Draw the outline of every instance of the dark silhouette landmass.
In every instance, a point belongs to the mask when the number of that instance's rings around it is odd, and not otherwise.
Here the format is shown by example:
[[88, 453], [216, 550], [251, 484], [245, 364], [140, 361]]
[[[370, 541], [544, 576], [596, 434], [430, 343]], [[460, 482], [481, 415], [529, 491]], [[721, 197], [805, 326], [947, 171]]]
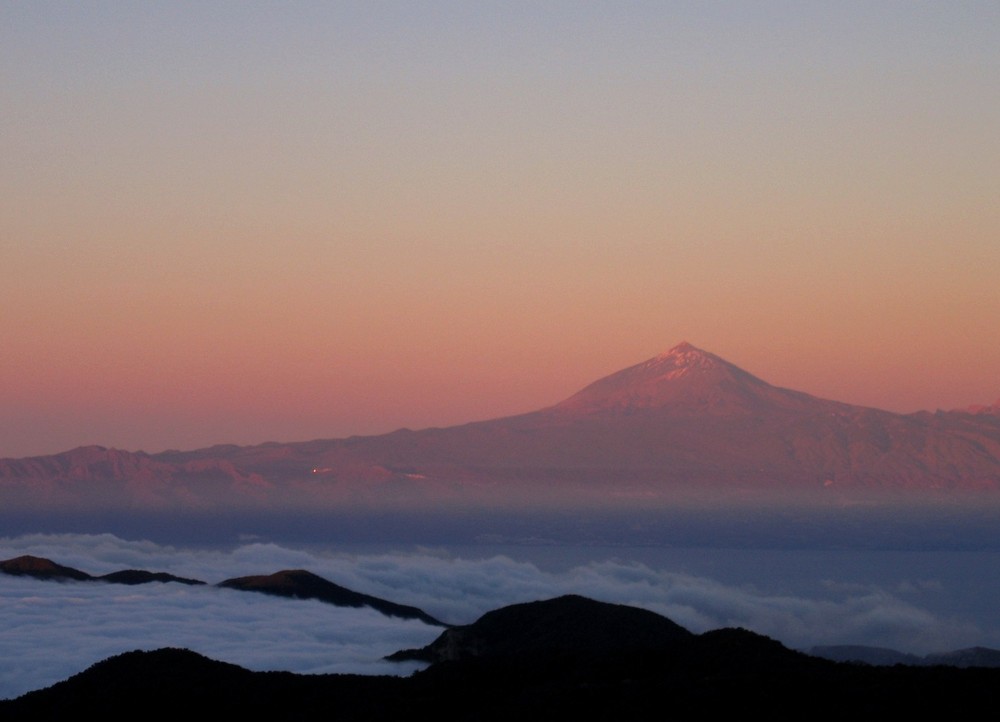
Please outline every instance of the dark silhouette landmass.
[[35, 578], [61, 581], [65, 580], [86, 581], [95, 579], [91, 575], [76, 569], [58, 564], [48, 559], [29, 555], [24, 555], [0, 562], [0, 572], [15, 576], [27, 576]]
[[690, 632], [667, 618], [645, 609], [599, 602], [581, 596], [567, 595], [552, 600], [512, 605], [487, 613], [473, 624], [451, 627], [429, 645], [421, 649], [399, 651], [386, 658], [393, 661], [417, 660], [431, 663], [460, 660], [484, 656], [524, 655], [553, 650], [568, 652], [601, 653], [616, 650], [646, 650], [658, 648], [692, 637]]
[[219, 587], [259, 592], [277, 596], [302, 599], [314, 599], [343, 607], [369, 607], [388, 616], [409, 619], [416, 619], [433, 626], [448, 626], [427, 613], [415, 607], [399, 604], [383, 599], [351, 590], [336, 584], [305, 570], [283, 570], [270, 575], [249, 576], [225, 580], [218, 584]]
[[[449, 626], [420, 609], [354, 591], [336, 584], [305, 570], [287, 570], [268, 575], [249, 576], [226, 580], [215, 586], [244, 591], [252, 591], [290, 598], [313, 599], [337, 606], [355, 608], [368, 607], [387, 616], [418, 620], [433, 626]], [[11, 575], [26, 576], [47, 580], [92, 582], [97, 581], [129, 585], [172, 582], [190, 585], [206, 585], [204, 581], [176, 576], [168, 573], [129, 569], [97, 576], [38, 557], [26, 555], [0, 562], [0, 571]]]
[[0, 572], [17, 576], [28, 576], [45, 580], [68, 581], [100, 581], [119, 584], [134, 585], [156, 582], [162, 583], [173, 582], [190, 585], [205, 585], [204, 581], [179, 577], [168, 573], [129, 569], [98, 576], [70, 567], [58, 564], [48, 559], [27, 554], [16, 558], [0, 561]]
[[861, 645], [828, 645], [811, 647], [807, 652], [811, 655], [835, 661], [855, 662], [873, 665], [945, 666], [962, 667], [983, 667], [1000, 668], [1000, 650], [979, 646], [957, 650], [920, 656], [891, 649]]
[[143, 570], [127, 569], [102, 575], [95, 578], [106, 582], [129, 585], [137, 585], [155, 582], [164, 583], [173, 582], [193, 586], [206, 584], [204, 581], [177, 576], [162, 572], [151, 572]]
[[[58, 684], [0, 704], [0, 715], [6, 720], [86, 718], [126, 719], [155, 710], [159, 716], [192, 715], [297, 720], [388, 720], [411, 719], [471, 720], [552, 719], [599, 720], [708, 720], [727, 716], [783, 720], [905, 718], [974, 718], [995, 707], [1000, 686], [1000, 670], [979, 668], [874, 666], [832, 662], [790, 650], [772, 639], [741, 629], [722, 629], [695, 636], [654, 614], [577, 597], [566, 597], [496, 610], [467, 627], [444, 631], [442, 638], [459, 640], [442, 658], [436, 642], [426, 648], [441, 659], [407, 678], [343, 675], [298, 675], [281, 672], [253, 672], [179, 649], [126, 653], [106, 660]], [[546, 630], [541, 639], [533, 631]]]

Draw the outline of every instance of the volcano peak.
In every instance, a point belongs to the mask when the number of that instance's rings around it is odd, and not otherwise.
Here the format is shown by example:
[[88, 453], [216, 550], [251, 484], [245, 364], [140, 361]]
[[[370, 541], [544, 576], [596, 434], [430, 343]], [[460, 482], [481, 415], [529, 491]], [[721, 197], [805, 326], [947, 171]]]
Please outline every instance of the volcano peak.
[[667, 351], [662, 353], [646, 362], [647, 366], [671, 367], [677, 370], [700, 368], [704, 369], [717, 368], [727, 364], [719, 358], [694, 346], [685, 340]]
[[705, 352], [685, 340], [659, 355], [662, 357], [692, 353], [705, 354]]
[[717, 356], [684, 341], [665, 352], [646, 361], [596, 381], [556, 407], [576, 413], [632, 413], [641, 409], [659, 409], [667, 413], [683, 415], [740, 415], [760, 412], [766, 407], [799, 407], [812, 397], [775, 387]]

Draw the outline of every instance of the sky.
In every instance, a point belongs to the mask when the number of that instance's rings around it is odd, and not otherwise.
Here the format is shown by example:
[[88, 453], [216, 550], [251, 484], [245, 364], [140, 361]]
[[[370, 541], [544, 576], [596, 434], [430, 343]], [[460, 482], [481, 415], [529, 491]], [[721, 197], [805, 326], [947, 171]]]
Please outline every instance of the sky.
[[772, 383], [839, 400], [903, 412], [991, 403], [1000, 397], [1000, 202], [1000, 5], [994, 2], [476, 2], [0, 2], [0, 458], [53, 453], [89, 443], [145, 451], [368, 434], [486, 419], [553, 405], [594, 380], [688, 340]]
[[[586, 550], [594, 556], [554, 567], [502, 554], [469, 556], [436, 549], [356, 552], [253, 542], [227, 549], [189, 548], [126, 540], [110, 535], [34, 535], [0, 538], [0, 560], [31, 553], [97, 575], [129, 568], [168, 572], [214, 584], [233, 577], [300, 567], [354, 590], [418, 607], [451, 624], [465, 624], [500, 606], [572, 593], [653, 610], [698, 633], [726, 626], [743, 626], [797, 649], [826, 644], [869, 644], [922, 654], [1000, 643], [995, 597], [997, 553], [932, 555], [901, 552], [868, 554], [859, 565], [857, 552], [774, 552], [762, 559], [757, 551], [718, 550], [713, 554], [657, 551], [652, 562], [601, 556], [596, 549]], [[386, 663], [381, 658], [399, 649], [425, 646], [442, 631], [415, 620], [391, 619], [368, 609], [343, 609], [312, 600], [293, 600], [207, 586], [156, 583], [137, 586], [45, 581], [0, 574], [0, 598], [5, 622], [0, 629], [0, 698], [11, 697], [60, 681], [109, 656], [132, 650], [179, 646], [251, 669], [319, 673], [409, 674], [419, 665]], [[956, 602], [961, 599], [979, 599], [978, 608]]]

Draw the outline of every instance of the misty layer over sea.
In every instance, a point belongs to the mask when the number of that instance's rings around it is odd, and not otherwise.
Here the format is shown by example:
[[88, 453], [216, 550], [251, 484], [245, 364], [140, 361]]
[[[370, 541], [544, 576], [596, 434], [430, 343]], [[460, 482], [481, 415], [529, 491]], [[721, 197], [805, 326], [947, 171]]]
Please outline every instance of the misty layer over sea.
[[113, 534], [27, 534], [0, 539], [0, 560], [31, 553], [97, 575], [133, 567], [208, 581], [209, 586], [193, 587], [175, 583], [128, 586], [100, 583], [46, 581], [0, 574], [0, 697], [9, 697], [59, 681], [108, 656], [129, 650], [178, 646], [253, 669], [319, 673], [408, 674], [419, 667], [382, 662], [384, 654], [429, 643], [442, 631], [417, 621], [389, 618], [369, 609], [342, 609], [314, 600], [294, 600], [212, 587], [225, 578], [303, 568], [350, 589], [420, 608], [450, 624], [462, 624], [503, 605], [573, 593], [654, 610], [695, 632], [726, 626], [743, 626], [797, 648], [833, 644], [866, 644], [922, 654], [977, 645], [1000, 647], [1000, 614], [993, 603], [1000, 593], [996, 570], [1000, 552], [995, 549], [918, 550], [640, 546], [496, 541], [443, 545], [249, 540], [235, 543], [194, 546], [125, 539]]

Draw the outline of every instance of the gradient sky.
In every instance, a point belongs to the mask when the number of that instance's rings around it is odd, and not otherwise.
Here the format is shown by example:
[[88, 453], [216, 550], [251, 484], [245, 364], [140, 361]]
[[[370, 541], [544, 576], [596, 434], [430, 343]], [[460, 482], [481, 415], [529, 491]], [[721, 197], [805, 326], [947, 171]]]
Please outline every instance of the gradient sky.
[[989, 403], [1000, 397], [1000, 8], [997, 2], [494, 3], [2, 2], [0, 28], [0, 456], [42, 455], [89, 443], [144, 450], [337, 436], [458, 423], [532, 410], [557, 402], [591, 381], [688, 340], [773, 383], [840, 400], [901, 411]]

